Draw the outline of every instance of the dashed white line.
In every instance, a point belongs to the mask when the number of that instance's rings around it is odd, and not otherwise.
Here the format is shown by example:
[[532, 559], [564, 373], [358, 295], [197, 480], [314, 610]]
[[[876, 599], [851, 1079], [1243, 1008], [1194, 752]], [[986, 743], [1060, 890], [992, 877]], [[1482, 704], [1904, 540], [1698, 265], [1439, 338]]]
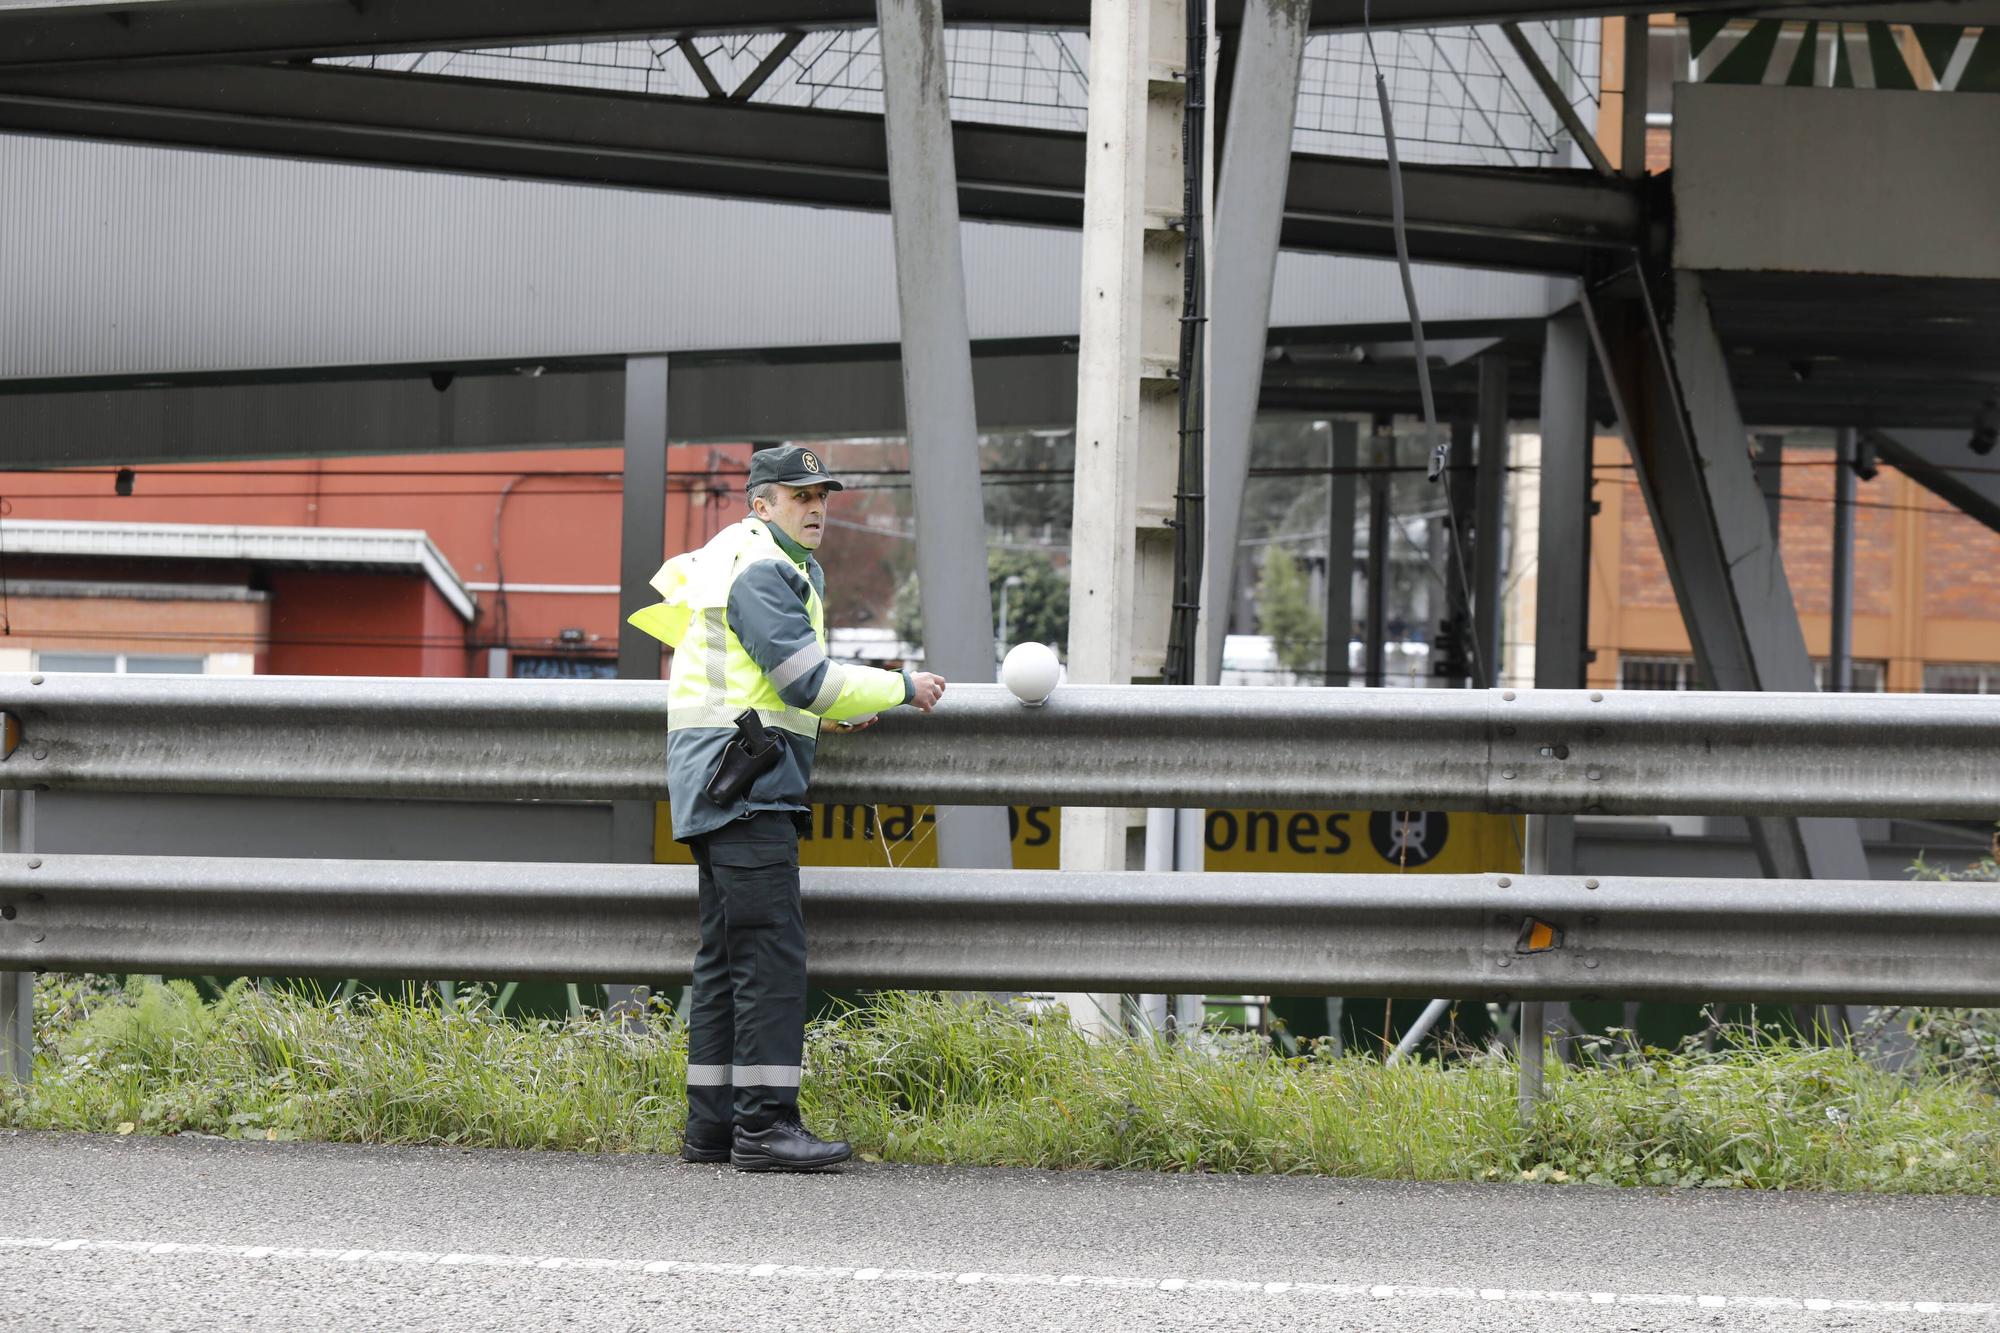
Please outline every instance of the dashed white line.
[[254, 1263], [310, 1261], [408, 1266], [459, 1266], [794, 1281], [834, 1281], [1151, 1290], [1166, 1293], [1215, 1293], [1267, 1297], [1305, 1296], [1400, 1302], [1445, 1301], [1778, 1310], [1812, 1313], [1896, 1313], [1955, 1316], [2000, 1315], [2000, 1301], [1878, 1300], [1788, 1296], [1610, 1292], [1212, 1278], [1110, 1276], [1071, 1274], [902, 1269], [871, 1266], [831, 1266], [632, 1259], [591, 1256], [554, 1256], [222, 1244], [198, 1242], [0, 1236], [0, 1250], [26, 1250], [57, 1254], [99, 1253], [236, 1259]]

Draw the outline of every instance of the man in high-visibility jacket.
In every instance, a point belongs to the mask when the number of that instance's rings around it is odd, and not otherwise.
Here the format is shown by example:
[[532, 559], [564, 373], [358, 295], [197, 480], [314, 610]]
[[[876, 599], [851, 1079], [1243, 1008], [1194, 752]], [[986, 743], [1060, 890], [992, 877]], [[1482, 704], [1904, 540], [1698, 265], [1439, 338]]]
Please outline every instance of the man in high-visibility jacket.
[[[806, 939], [799, 892], [798, 833], [822, 721], [863, 727], [878, 712], [907, 703], [929, 713], [946, 687], [941, 676], [833, 663], [826, 655], [823, 572], [812, 555], [824, 537], [829, 493], [843, 488], [812, 450], [788, 445], [754, 453], [747, 486], [751, 516], [721, 532], [704, 547], [668, 561], [652, 581], [664, 600], [635, 614], [631, 621], [673, 647], [668, 716], [668, 782], [674, 837], [689, 844], [698, 868], [700, 945], [694, 964], [687, 1075], [688, 1116], [681, 1155], [692, 1162], [731, 1162], [741, 1170], [812, 1170], [837, 1164], [852, 1155], [848, 1143], [823, 1141], [802, 1126], [797, 1109], [806, 997]], [[753, 710], [779, 751], [741, 792], [715, 799], [713, 780], [747, 710]]]

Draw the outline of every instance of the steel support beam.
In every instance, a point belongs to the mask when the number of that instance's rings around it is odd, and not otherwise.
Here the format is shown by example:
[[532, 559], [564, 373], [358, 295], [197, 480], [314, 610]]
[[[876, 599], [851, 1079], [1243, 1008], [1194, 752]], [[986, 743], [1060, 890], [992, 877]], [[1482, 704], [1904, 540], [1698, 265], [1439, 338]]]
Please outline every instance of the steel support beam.
[[1495, 350], [1479, 358], [1478, 469], [1476, 479], [1473, 564], [1473, 631], [1478, 648], [1477, 686], [1484, 688], [1497, 684], [1501, 662], [1502, 596], [1506, 537], [1504, 520], [1509, 452], [1508, 415], [1508, 363], [1505, 351]]
[[1390, 522], [1392, 472], [1395, 457], [1393, 435], [1383, 428], [1370, 434], [1368, 453], [1368, 531], [1366, 553], [1364, 633], [1364, 684], [1372, 690], [1385, 684]]
[[[1663, 317], [1647, 296], [1621, 312], [1615, 332], [1607, 328], [1599, 343], [1648, 507], [1705, 684], [1720, 690], [1814, 691], [1814, 677], [1797, 612], [1751, 465], [1747, 433], [1734, 402], [1725, 363], [1697, 276], [1676, 270], [1671, 281], [1672, 307]], [[1858, 832], [1850, 820], [1754, 820], [1751, 829], [1767, 874], [1775, 878], [1861, 878], [1867, 867]]]
[[1357, 426], [1353, 421], [1337, 420], [1329, 423], [1329, 478], [1328, 545], [1324, 595], [1324, 618], [1326, 641], [1324, 685], [1341, 689], [1351, 682], [1350, 647], [1353, 623], [1353, 565], [1357, 486]]
[[[586, 5], [533, 0], [423, 0], [421, 4], [363, 5], [351, 0], [125, 0], [115, 5], [15, 1], [0, 9], [0, 64], [25, 66], [185, 60], [296, 58], [316, 54], [388, 52], [614, 40], [624, 38], [872, 26], [876, 18], [873, 0], [719, 0], [662, 8], [651, 0], [596, 0]], [[1643, 12], [1642, 0], [1414, 0], [1368, 16], [1378, 30]], [[1090, 21], [1087, 0], [950, 0], [944, 7], [945, 22], [964, 26], [1081, 30]], [[1362, 0], [1313, 0], [1310, 19], [1315, 30], [1356, 30], [1364, 23]], [[1741, 0], [1682, 0], [1676, 12], [1736, 11]], [[1241, 0], [1218, 0], [1215, 21], [1226, 30], [1239, 22]], [[1962, 23], [1955, 6], [1936, 21]], [[1814, 7], [1840, 8], [1839, 0]]]
[[[623, 370], [550, 366], [545, 374], [460, 373], [441, 402], [426, 370], [399, 366], [356, 370], [357, 379], [76, 389], [30, 393], [0, 393], [0, 432], [9, 468], [74, 467], [493, 450], [518, 447], [611, 448], [623, 441]], [[674, 443], [887, 435], [906, 431], [899, 360], [893, 348], [819, 348], [810, 359], [717, 360], [677, 355], [670, 366]], [[1075, 359], [1069, 352], [1007, 349], [982, 351], [972, 360], [977, 399], [991, 406], [988, 429], [1066, 426], [1074, 421]]]
[[1863, 437], [1877, 449], [1879, 457], [1942, 499], [1995, 530], [2000, 532], [2000, 474], [1991, 470], [1990, 454], [1985, 458], [1974, 451], [1971, 430], [1892, 430], [1866, 430]]
[[[1541, 391], [1534, 683], [1537, 689], [1580, 689], [1585, 685], [1588, 648], [1592, 440], [1588, 392], [1588, 337], [1581, 314], [1573, 309], [1550, 319], [1545, 335]], [[1575, 868], [1574, 817], [1550, 816], [1545, 819], [1548, 873], [1567, 874]]]
[[1856, 432], [1850, 427], [1837, 431], [1833, 507], [1833, 541], [1830, 601], [1830, 644], [1827, 689], [1844, 693], [1853, 691], [1853, 632], [1855, 532], [1855, 471]]
[[[926, 666], [961, 684], [993, 682], [995, 657], [973, 378], [940, 0], [878, 0], [905, 406]], [[967, 807], [938, 809], [935, 831], [940, 866], [1005, 868], [1012, 863], [1006, 811]]]
[[1210, 367], [1205, 548], [1215, 556], [1205, 563], [1198, 683], [1214, 683], [1219, 677], [1236, 566], [1234, 561], [1257, 406], [1263, 377], [1272, 291], [1292, 154], [1290, 150], [1306, 37], [1307, 7], [1303, 0], [1245, 0], [1244, 24], [1236, 37], [1233, 80], [1216, 199], [1210, 311]]
[[[661, 642], [629, 623], [627, 616], [658, 599], [649, 583], [664, 558], [669, 408], [669, 363], [666, 357], [629, 357], [624, 372], [624, 440], [621, 485], [620, 578], [617, 675], [620, 680], [659, 681], [663, 655]], [[650, 864], [654, 861], [655, 801], [623, 800], [612, 803], [611, 859], [620, 864]], [[646, 989], [629, 978], [610, 984], [606, 1007], [634, 1022], [644, 1012]], [[664, 765], [664, 726], [658, 735], [661, 760]]]
[[1780, 543], [1782, 534], [1783, 458], [1784, 435], [1776, 433], [1763, 433], [1754, 438], [1754, 469], [1758, 484], [1764, 496], [1770, 529], [1774, 543]]
[[[703, 98], [676, 98], [309, 65], [160, 67], [8, 74], [0, 78], [0, 130], [45, 134], [874, 210], [890, 207], [885, 137], [879, 116]], [[1526, 170], [1403, 165], [1411, 254], [1421, 261], [1575, 274], [1593, 254], [1628, 250], [1642, 239], [1643, 211], [1633, 185], [1570, 169]], [[1085, 139], [1080, 134], [961, 122], [951, 125], [960, 210], [965, 218], [1076, 227], [1084, 214]], [[1382, 161], [1294, 154], [1284, 184], [1283, 246], [1290, 249], [1391, 257], [1389, 181]], [[1178, 208], [1162, 200], [1163, 218]]]

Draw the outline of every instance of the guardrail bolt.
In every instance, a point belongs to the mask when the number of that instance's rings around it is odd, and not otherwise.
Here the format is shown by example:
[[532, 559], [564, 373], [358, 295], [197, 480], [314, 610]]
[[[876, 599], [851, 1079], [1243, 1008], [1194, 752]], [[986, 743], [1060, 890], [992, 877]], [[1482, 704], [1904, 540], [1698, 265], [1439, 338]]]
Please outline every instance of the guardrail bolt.
[[[1498, 887], [1503, 888], [1511, 887], [1511, 879], [1506, 876], [1502, 876], [1497, 880]], [[1506, 918], [1502, 918], [1504, 921]]]
[[1502, 737], [1511, 737], [1515, 735], [1515, 728], [1511, 725], [1503, 725], [1498, 728], [1498, 734]]
[[1599, 888], [1599, 882], [1596, 878], [1585, 879], [1584, 886], [1587, 890], [1595, 890]]
[[0, 906], [0, 920], [13, 920], [17, 915], [17, 910], [12, 904], [8, 905]]
[[31, 684], [39, 686], [44, 683], [44, 677], [38, 674], [31, 677]]
[[1503, 770], [1502, 775], [1503, 780], [1510, 780], [1514, 779], [1516, 775], [1514, 770]]
[[1516, 695], [1514, 691], [1509, 690], [1503, 693], [1503, 701], [1515, 701]]
[[27, 864], [29, 869], [33, 870], [41, 868], [42, 862], [39, 857], [31, 857]]
[[1594, 969], [1598, 967], [1598, 960], [1594, 958], [1586, 958], [1583, 965], [1587, 969]]
[[1601, 692], [1592, 691], [1589, 697], [1591, 702], [1602, 702], [1604, 697]]
[[37, 750], [35, 753], [35, 758], [40, 759], [47, 759], [50, 753], [46, 750]]
[[1592, 768], [1587, 771], [1587, 778], [1591, 780], [1600, 780], [1603, 775], [1602, 769]]

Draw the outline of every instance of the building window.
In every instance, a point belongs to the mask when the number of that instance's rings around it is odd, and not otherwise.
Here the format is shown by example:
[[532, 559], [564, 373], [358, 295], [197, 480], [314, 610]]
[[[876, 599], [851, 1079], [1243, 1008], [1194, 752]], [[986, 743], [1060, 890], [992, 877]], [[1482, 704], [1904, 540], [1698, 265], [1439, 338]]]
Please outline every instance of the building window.
[[2000, 664], [1930, 663], [1925, 665], [1923, 687], [1926, 692], [1968, 694], [2000, 693]]
[[52, 672], [84, 672], [138, 674], [203, 674], [206, 660], [199, 656], [54, 652], [40, 652], [36, 669]]
[[[1621, 688], [1653, 690], [1687, 690], [1700, 688], [1692, 656], [1644, 656], [1628, 655], [1621, 658]], [[1883, 692], [1886, 687], [1886, 662], [1871, 660], [1855, 660], [1852, 664], [1852, 692]], [[1813, 659], [1815, 686], [1822, 691], [1829, 689], [1830, 661], [1823, 659]], [[2000, 678], [1996, 678], [1996, 689], [2000, 691]], [[1998, 672], [2000, 668], [1986, 668]]]
[[1625, 655], [1620, 658], [1620, 688], [1637, 690], [1687, 690], [1696, 688], [1695, 662], [1691, 656], [1649, 656]]
[[[1851, 693], [1882, 693], [1886, 687], [1886, 662], [1856, 659], [1851, 664]], [[1815, 684], [1823, 692], [1830, 688], [1831, 662], [1827, 659], [1817, 657], [1814, 661]]]
[[518, 678], [572, 679], [617, 679], [616, 659], [573, 656], [528, 656], [514, 655], [511, 664], [512, 675]]

